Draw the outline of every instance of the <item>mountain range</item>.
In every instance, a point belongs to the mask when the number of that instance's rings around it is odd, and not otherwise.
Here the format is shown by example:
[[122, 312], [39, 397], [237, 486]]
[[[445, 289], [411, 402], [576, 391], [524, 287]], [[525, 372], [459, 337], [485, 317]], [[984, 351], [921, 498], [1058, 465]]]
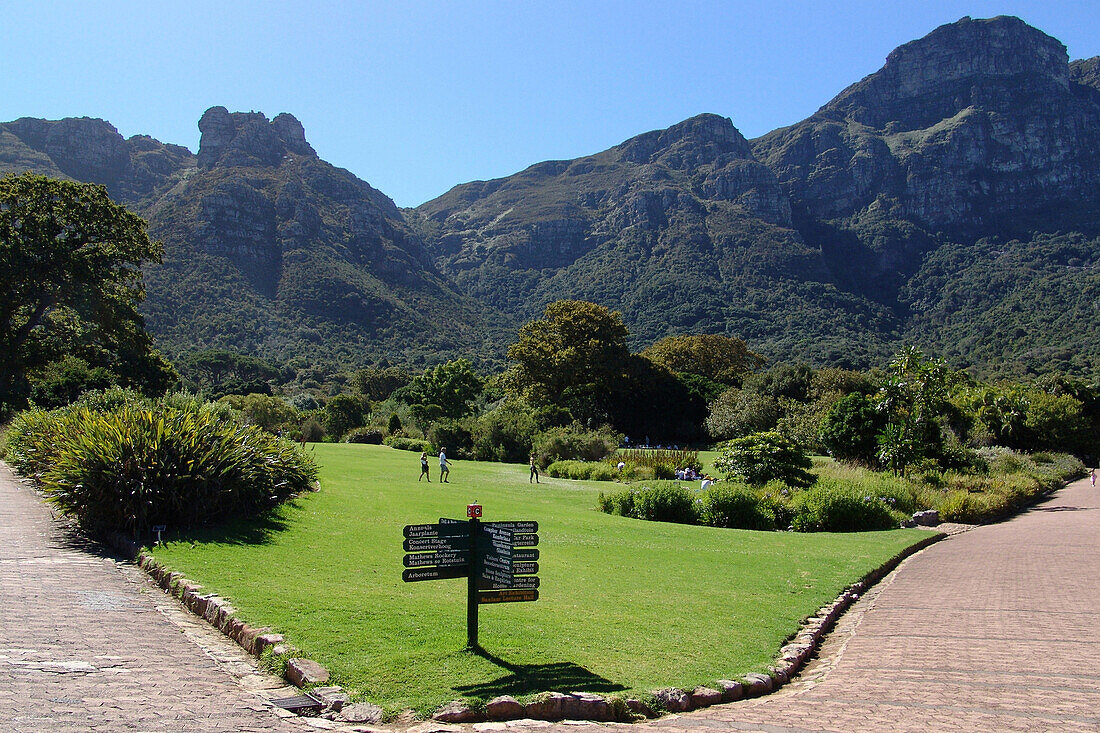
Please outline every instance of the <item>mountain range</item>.
[[296, 118], [211, 108], [201, 117], [199, 153], [142, 136], [125, 139], [106, 121], [83, 118], [49, 121], [26, 118], [0, 124], [0, 171], [30, 171], [105, 185], [112, 197], [149, 219], [151, 234], [166, 243], [164, 263], [147, 268], [146, 322], [170, 358], [201, 348], [228, 348], [299, 368], [321, 361], [348, 367], [383, 361], [416, 365], [464, 355], [486, 366], [498, 363], [519, 326], [557, 298], [581, 298], [621, 310], [637, 350], [668, 334], [717, 333], [741, 337], [768, 359], [862, 368], [881, 363], [903, 343], [914, 343], [984, 375], [1022, 376], [1057, 371], [1100, 377], [1100, 197], [1100, 58], [1070, 62], [1063, 44], [1014, 17], [952, 22], [891, 52], [881, 69], [846, 88], [808, 119], [748, 141], [726, 117], [706, 113], [577, 160], [541, 162], [506, 178], [462, 184], [414, 209], [398, 209], [389, 198], [348, 172], [319, 159]]

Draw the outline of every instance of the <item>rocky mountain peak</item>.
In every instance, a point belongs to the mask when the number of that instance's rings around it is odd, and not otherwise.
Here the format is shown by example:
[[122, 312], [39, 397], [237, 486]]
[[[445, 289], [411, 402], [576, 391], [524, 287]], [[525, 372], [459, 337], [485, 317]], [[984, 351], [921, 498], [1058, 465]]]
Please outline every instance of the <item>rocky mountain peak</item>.
[[751, 146], [728, 118], [713, 114], [700, 114], [663, 130], [652, 131], [635, 137], [614, 148], [624, 161], [642, 164], [659, 162], [676, 169], [686, 169], [713, 162], [723, 156], [731, 158], [752, 158]]
[[255, 112], [242, 112], [230, 113], [225, 107], [217, 106], [207, 110], [199, 121], [201, 135], [198, 156], [198, 162], [201, 168], [210, 168], [217, 164], [226, 165], [277, 165], [288, 153], [313, 157], [317, 154], [306, 140], [303, 125], [292, 115], [283, 112], [270, 122], [263, 113]]
[[1100, 90], [1100, 56], [1087, 59], [1073, 61], [1070, 65], [1070, 77], [1071, 81]]
[[47, 155], [62, 173], [76, 180], [93, 182], [110, 185], [117, 181], [129, 164], [129, 153], [126, 142], [113, 125], [101, 119], [82, 117], [50, 121], [32, 118], [23, 118], [4, 124], [5, 128], [30, 148]]
[[845, 90], [823, 108], [822, 112], [838, 112], [852, 120], [878, 129], [891, 122], [905, 130], [926, 126], [929, 122], [950, 117], [970, 105], [999, 109], [1010, 105], [1012, 95], [1004, 92], [1023, 86], [1033, 90], [1049, 89], [1067, 92], [1069, 87], [1069, 64], [1065, 45], [1014, 17], [1000, 16], [989, 19], [972, 19], [968, 17], [938, 28], [922, 38], [900, 46], [889, 54], [882, 69]]

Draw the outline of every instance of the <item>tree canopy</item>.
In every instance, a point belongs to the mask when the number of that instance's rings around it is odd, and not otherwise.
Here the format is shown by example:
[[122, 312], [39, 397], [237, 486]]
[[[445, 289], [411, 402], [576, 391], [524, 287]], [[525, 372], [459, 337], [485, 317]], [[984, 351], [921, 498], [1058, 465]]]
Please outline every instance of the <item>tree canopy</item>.
[[716, 382], [739, 386], [748, 374], [763, 366], [765, 359], [750, 350], [744, 341], [738, 338], [720, 335], [701, 334], [673, 336], [663, 338], [644, 350], [641, 355], [674, 372], [699, 375]]
[[160, 261], [162, 245], [148, 238], [145, 221], [109, 200], [105, 187], [57, 180], [31, 174], [0, 177], [0, 354], [0, 404], [16, 404], [27, 395], [28, 373], [70, 355], [82, 359], [92, 366], [108, 366], [123, 384], [161, 392], [173, 377], [171, 367], [156, 353], [137, 308], [144, 295], [140, 264]]
[[508, 356], [515, 364], [511, 381], [514, 388], [536, 404], [556, 404], [568, 408], [577, 420], [603, 422], [608, 418], [611, 398], [616, 383], [625, 374], [630, 356], [627, 341], [628, 332], [619, 312], [586, 301], [564, 300], [548, 304], [542, 318], [529, 322], [520, 328], [518, 342], [508, 348]]

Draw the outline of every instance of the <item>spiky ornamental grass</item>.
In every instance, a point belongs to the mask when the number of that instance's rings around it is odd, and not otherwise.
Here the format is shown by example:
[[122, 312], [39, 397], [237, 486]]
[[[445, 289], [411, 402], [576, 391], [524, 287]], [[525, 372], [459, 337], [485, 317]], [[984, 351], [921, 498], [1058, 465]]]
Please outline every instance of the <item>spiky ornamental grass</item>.
[[155, 525], [191, 526], [257, 512], [311, 487], [318, 469], [296, 446], [254, 426], [243, 425], [217, 407], [177, 400], [178, 406], [163, 401], [120, 405], [101, 410], [81, 405], [50, 412], [30, 411], [16, 419], [8, 437], [8, 457], [19, 470], [34, 478], [49, 499], [88, 531], [125, 531], [138, 538]]

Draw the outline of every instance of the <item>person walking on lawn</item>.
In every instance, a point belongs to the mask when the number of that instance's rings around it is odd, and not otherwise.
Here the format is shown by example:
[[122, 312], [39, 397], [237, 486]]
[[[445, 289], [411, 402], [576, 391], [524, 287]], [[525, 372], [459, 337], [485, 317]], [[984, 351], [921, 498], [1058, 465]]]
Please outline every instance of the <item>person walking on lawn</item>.
[[449, 482], [449, 463], [445, 454], [446, 448], [442, 446], [439, 454], [440, 474], [440, 482]]

